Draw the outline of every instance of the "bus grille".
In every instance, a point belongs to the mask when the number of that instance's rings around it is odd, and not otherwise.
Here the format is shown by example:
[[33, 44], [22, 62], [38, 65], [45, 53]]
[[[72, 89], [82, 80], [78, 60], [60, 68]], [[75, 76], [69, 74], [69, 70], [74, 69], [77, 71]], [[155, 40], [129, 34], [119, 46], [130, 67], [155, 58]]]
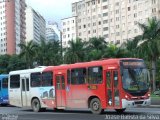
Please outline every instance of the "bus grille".
[[136, 101], [135, 104], [143, 104], [143, 101]]

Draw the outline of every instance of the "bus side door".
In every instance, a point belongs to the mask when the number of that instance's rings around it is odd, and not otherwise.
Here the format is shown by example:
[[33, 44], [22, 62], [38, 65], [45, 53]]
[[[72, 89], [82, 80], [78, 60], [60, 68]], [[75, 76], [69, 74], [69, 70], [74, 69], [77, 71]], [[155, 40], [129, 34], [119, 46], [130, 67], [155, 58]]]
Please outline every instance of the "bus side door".
[[28, 106], [31, 105], [27, 102], [31, 101], [29, 99], [29, 78], [25, 77], [22, 77], [21, 79], [22, 89], [21, 87], [22, 101], [22, 106]]
[[105, 71], [106, 81], [106, 88], [107, 98], [106, 96], [107, 100], [107, 108], [117, 108], [117, 110], [120, 106], [120, 99], [119, 86], [120, 80], [118, 76], [118, 70], [114, 69], [116, 70], [109, 70]]
[[2, 101], [1, 96], [2, 98], [2, 91], [1, 93], [2, 88], [1, 83], [1, 78], [0, 81], [0, 105]]
[[60, 108], [64, 109], [66, 105], [65, 103], [67, 102], [65, 102], [66, 98], [65, 83], [65, 76], [61, 74], [62, 75], [56, 75], [56, 82], [55, 80], [56, 84], [56, 100], [57, 108], [59, 108], [62, 109]]

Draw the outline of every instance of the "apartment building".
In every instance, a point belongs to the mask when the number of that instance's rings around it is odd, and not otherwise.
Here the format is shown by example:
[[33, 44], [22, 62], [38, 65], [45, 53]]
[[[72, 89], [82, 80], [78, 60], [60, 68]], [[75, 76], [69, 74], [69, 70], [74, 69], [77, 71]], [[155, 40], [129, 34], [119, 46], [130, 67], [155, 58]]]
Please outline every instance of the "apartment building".
[[58, 24], [55, 22], [48, 22], [48, 23], [46, 27], [46, 37], [47, 41], [52, 41], [53, 40], [60, 41], [61, 39], [61, 32], [58, 27]]
[[32, 40], [35, 42], [40, 43], [40, 41], [42, 38], [46, 39], [46, 22], [42, 15], [41, 15], [32, 8], [33, 7], [28, 6], [26, 9], [26, 42], [28, 42]]
[[19, 54], [20, 52], [20, 47], [18, 46], [20, 43], [25, 41], [26, 28], [25, 19], [25, 11], [26, 5], [25, 0], [13, 0], [7, 1], [1, 0], [0, 3], [0, 55], [7, 54], [11, 55], [14, 54]]
[[125, 41], [131, 39], [136, 36], [141, 34], [142, 32], [140, 28], [138, 27], [137, 22], [144, 23], [148, 20], [146, 19], [153, 17], [159, 19], [160, 17], [160, 0], [83, 0], [78, 2], [72, 3], [72, 14], [73, 16], [77, 16], [76, 19], [76, 29], [77, 33], [76, 36], [81, 38], [84, 40], [89, 40], [89, 38], [94, 37], [104, 37], [107, 42], [110, 43], [117, 44], [121, 44]]
[[76, 16], [72, 16], [74, 17], [65, 18], [61, 20], [62, 22], [62, 46], [64, 47], [68, 47], [68, 41], [73, 40], [71, 39], [76, 39], [77, 32], [76, 25]]

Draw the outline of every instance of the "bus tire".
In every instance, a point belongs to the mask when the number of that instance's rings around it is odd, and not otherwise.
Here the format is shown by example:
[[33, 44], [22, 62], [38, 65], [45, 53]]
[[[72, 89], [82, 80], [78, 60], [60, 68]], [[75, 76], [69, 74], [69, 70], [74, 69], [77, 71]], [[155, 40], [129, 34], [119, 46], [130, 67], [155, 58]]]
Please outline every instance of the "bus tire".
[[90, 108], [92, 113], [95, 114], [100, 114], [105, 110], [103, 109], [102, 108], [101, 103], [99, 99], [97, 98], [93, 98], [90, 103]]
[[32, 101], [31, 106], [32, 104], [32, 108], [34, 112], [40, 112], [41, 111], [41, 107], [40, 102], [37, 98], [34, 98]]
[[125, 108], [121, 109], [115, 109], [117, 113], [121, 114], [122, 113], [127, 109]]

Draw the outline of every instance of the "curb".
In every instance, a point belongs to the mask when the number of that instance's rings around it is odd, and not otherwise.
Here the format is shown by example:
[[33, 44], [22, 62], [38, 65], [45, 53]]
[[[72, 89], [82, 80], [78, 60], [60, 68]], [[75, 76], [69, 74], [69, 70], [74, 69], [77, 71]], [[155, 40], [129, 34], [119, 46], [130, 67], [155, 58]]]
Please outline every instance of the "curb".
[[149, 106], [147, 107], [149, 108], [160, 108], [160, 105], [151, 105]]

